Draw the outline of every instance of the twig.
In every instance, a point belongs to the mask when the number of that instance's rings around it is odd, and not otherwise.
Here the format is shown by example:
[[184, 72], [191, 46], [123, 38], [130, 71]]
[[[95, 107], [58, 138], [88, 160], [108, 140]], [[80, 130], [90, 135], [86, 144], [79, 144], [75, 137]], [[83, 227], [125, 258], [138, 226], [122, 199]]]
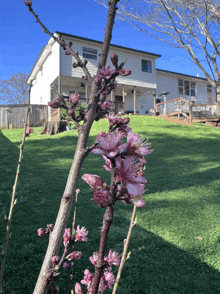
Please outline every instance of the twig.
[[24, 128], [23, 138], [22, 142], [20, 146], [20, 151], [18, 164], [15, 178], [15, 182], [14, 182], [12, 195], [9, 213], [8, 217], [6, 220], [7, 224], [6, 229], [6, 233], [3, 251], [2, 254], [2, 259], [0, 275], [0, 293], [3, 293], [3, 281], [4, 269], [8, 244], [10, 240], [10, 230], [12, 217], [13, 209], [16, 204], [17, 201], [16, 196], [16, 191], [20, 169], [22, 158], [23, 151], [26, 135], [27, 130], [28, 118], [30, 110], [30, 92], [32, 85], [31, 85], [29, 89], [29, 96], [28, 100], [26, 116]]
[[75, 198], [75, 202], [74, 213], [72, 227], [72, 234], [74, 232], [75, 228], [76, 213], [78, 199], [78, 195], [80, 191], [78, 190], [79, 191], [76, 190]]
[[58, 39], [58, 38], [54, 36], [54, 34], [49, 31], [46, 27], [40, 20], [38, 16], [39, 15], [36, 15], [32, 7], [28, 7], [28, 10], [32, 13], [35, 18], [37, 23], [40, 25], [44, 33], [48, 34], [50, 37], [54, 39], [54, 41], [58, 43], [63, 49], [68, 51], [69, 54], [73, 55], [82, 68], [88, 80], [91, 82], [93, 81], [93, 79], [88, 70], [85, 63], [82, 61], [77, 53], [73, 51], [69, 45], [67, 45], [63, 39]]
[[127, 251], [129, 243], [132, 230], [136, 223], [135, 215], [136, 211], [136, 206], [134, 205], [132, 214], [131, 219], [127, 236], [126, 240], [124, 242], [124, 247], [122, 256], [121, 261], [116, 278], [112, 293], [113, 294], [115, 294], [117, 290], [117, 289], [120, 279], [123, 267], [125, 263], [125, 261], [130, 257], [125, 255], [127, 255]]

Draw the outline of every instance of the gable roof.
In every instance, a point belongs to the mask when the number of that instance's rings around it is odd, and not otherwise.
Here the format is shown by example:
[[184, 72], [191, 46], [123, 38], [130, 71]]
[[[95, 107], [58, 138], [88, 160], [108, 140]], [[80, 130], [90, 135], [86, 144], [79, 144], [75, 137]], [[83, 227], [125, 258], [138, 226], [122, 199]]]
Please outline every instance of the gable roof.
[[166, 70], [160, 69], [156, 69], [157, 72], [166, 73], [168, 73], [178, 75], [192, 78], [197, 79], [199, 79], [204, 81], [206, 80], [207, 82], [207, 79], [202, 77], [192, 76], [193, 75], [184, 74], [176, 72]]
[[[156, 58], [160, 58], [161, 56], [162, 55], [146, 52], [147, 51], [138, 50], [127, 47], [117, 45], [113, 44], [110, 44], [111, 47], [114, 47], [118, 49], [121, 49], [133, 52], [144, 54], [150, 55]], [[102, 45], [103, 43], [103, 42], [87, 38], [81, 37], [75, 35], [63, 33], [58, 31], [55, 32], [55, 33], [60, 35], [66, 37], [72, 38], [84, 41], [87, 41], [96, 44]]]

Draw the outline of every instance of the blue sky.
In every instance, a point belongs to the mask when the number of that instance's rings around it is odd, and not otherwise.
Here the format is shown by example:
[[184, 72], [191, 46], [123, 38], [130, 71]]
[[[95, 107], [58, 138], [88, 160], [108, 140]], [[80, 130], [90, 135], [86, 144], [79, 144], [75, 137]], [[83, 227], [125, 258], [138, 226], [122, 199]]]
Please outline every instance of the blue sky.
[[[49, 36], [42, 32], [41, 28], [35, 21], [33, 16], [28, 10], [22, 0], [0, 0], [0, 79], [9, 79], [12, 74], [22, 72], [29, 73], [43, 46], [47, 43]], [[106, 16], [107, 10], [103, 6], [99, 5], [93, 0], [33, 0], [33, 8], [43, 23], [53, 32], [57, 31], [102, 41], [104, 36], [104, 30], [106, 22]], [[203, 76], [201, 72], [188, 57], [187, 53], [183, 50], [174, 48], [149, 36], [145, 33], [137, 31], [128, 24], [116, 21], [113, 32], [112, 44], [128, 47], [162, 55], [157, 61], [157, 68], [178, 72], [185, 74]]]

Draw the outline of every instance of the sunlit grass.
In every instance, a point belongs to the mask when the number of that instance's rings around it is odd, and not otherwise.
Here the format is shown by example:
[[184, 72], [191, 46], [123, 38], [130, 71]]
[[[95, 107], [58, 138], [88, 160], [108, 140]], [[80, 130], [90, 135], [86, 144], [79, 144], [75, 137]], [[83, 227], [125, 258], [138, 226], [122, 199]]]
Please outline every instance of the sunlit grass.
[[[197, 125], [192, 128], [180, 125], [176, 125], [158, 118], [142, 116], [131, 116], [131, 126], [134, 131], [148, 137], [155, 152], [148, 156], [145, 176], [148, 181], [146, 186], [148, 190], [143, 197], [146, 202], [146, 206], [137, 212], [137, 224], [133, 231], [130, 245], [131, 257], [126, 263], [118, 293], [122, 294], [145, 293], [219, 293], [220, 289], [220, 171], [220, 157], [219, 152], [220, 130]], [[18, 203], [15, 207], [12, 224], [12, 233], [7, 260], [5, 275], [5, 293], [32, 293], [40, 268], [47, 245], [47, 238], [39, 238], [36, 233], [37, 229], [50, 223], [54, 223], [74, 153], [77, 141], [77, 132], [74, 130], [53, 136], [39, 135], [40, 128], [35, 128], [35, 133], [30, 136], [25, 143], [24, 154], [17, 192]], [[94, 270], [87, 260], [93, 251], [98, 250], [98, 245], [103, 212], [95, 203], [91, 201], [92, 191], [80, 178], [78, 185], [81, 191], [78, 207], [77, 224], [84, 226], [89, 230], [89, 240], [87, 244], [79, 244], [75, 250], [82, 250], [83, 254], [82, 260], [76, 263], [74, 281], [81, 281], [85, 267]], [[10, 206], [10, 197], [14, 180], [23, 130], [19, 129], [1, 131], [0, 138], [0, 214], [2, 221]], [[118, 202], [115, 208], [115, 214], [108, 244], [108, 248], [122, 252], [123, 243], [129, 223], [132, 207]], [[102, 157], [91, 154], [86, 159], [80, 174], [87, 173], [98, 174], [107, 182], [110, 176], [102, 167], [104, 163]], [[95, 123], [92, 129], [88, 145], [93, 143], [97, 134], [103, 130], [107, 130], [107, 121], [103, 120]], [[5, 225], [3, 220], [0, 224], [0, 235], [2, 240], [5, 233]], [[57, 278], [57, 284], [61, 286], [64, 282], [63, 274]]]

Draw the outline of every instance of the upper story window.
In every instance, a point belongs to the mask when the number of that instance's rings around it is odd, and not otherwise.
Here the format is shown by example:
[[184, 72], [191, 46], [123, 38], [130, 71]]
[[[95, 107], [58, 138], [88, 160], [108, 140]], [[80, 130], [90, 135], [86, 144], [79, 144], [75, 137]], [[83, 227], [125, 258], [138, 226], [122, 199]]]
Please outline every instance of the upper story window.
[[192, 81], [182, 80], [184, 79], [178, 79], [178, 93], [181, 95], [193, 96], [194, 98], [196, 95], [196, 83]]
[[142, 70], [143, 72], [147, 72], [151, 73], [152, 71], [152, 62], [149, 60], [142, 60], [144, 59], [141, 60], [142, 64]]
[[207, 93], [212, 93], [212, 89], [210, 84], [208, 84], [207, 87]]
[[90, 48], [86, 47], [83, 47], [83, 57], [86, 58], [90, 59], [97, 60], [97, 50], [95, 49]]

